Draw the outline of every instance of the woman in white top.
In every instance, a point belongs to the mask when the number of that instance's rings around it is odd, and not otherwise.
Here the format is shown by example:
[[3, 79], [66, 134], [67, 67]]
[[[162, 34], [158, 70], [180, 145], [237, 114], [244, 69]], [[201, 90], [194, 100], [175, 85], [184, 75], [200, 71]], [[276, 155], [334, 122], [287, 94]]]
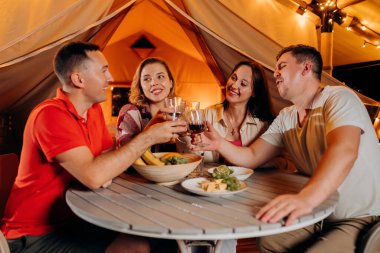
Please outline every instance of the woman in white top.
[[[235, 66], [227, 81], [225, 91], [225, 99], [222, 104], [214, 105], [206, 109], [206, 118], [213, 126], [225, 139], [238, 146], [248, 146], [265, 131], [274, 118], [269, 100], [268, 90], [264, 72], [262, 67], [258, 63], [251, 61], [242, 61]], [[209, 151], [204, 154], [206, 162], [221, 162], [223, 159], [219, 156], [219, 152]]]
[[[206, 118], [220, 134], [224, 138], [234, 144], [240, 146], [248, 146], [263, 133], [264, 133], [274, 118], [274, 114], [272, 113], [268, 90], [268, 86], [262, 66], [256, 62], [252, 61], [241, 61], [233, 69], [227, 81], [225, 91], [225, 100], [220, 104], [213, 105], [206, 109]], [[294, 165], [287, 159], [279, 157], [262, 166], [269, 166], [278, 168], [284, 170], [294, 171]], [[204, 162], [211, 162], [228, 163], [217, 151], [204, 151]], [[177, 141], [177, 150], [181, 152], [188, 152], [189, 145], [186, 147]]]

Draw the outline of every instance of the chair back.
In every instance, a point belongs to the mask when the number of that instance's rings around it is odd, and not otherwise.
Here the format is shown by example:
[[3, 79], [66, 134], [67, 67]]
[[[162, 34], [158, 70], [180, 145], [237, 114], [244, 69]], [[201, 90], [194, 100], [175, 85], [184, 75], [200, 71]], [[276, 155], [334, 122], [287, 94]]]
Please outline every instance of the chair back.
[[380, 252], [380, 220], [378, 220], [378, 221], [374, 223], [370, 229], [366, 232], [362, 239], [361, 243], [362, 243], [359, 253], [369, 253]]
[[7, 241], [2, 233], [0, 231], [0, 253], [10, 253], [10, 251]]
[[17, 174], [18, 170], [19, 161], [17, 155], [13, 153], [9, 153], [11, 154], [4, 154], [0, 155], [0, 219], [3, 217], [5, 206], [8, 199], [9, 195]]

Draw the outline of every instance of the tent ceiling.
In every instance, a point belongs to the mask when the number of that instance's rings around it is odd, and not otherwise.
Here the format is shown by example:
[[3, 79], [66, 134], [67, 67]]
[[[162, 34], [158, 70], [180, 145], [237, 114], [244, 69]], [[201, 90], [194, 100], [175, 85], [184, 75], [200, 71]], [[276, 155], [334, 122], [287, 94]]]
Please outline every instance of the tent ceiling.
[[[359, 31], [360, 33], [353, 31], [347, 31], [345, 28], [346, 24], [339, 26], [336, 22], [334, 25], [334, 41], [333, 45], [334, 49], [333, 56], [333, 65], [336, 66], [359, 63], [376, 61], [380, 61], [380, 49], [378, 49], [374, 46], [369, 44], [364, 48], [362, 47], [365, 40], [370, 42], [376, 45], [380, 45], [380, 0], [337, 0], [337, 8], [343, 13], [350, 17], [355, 17], [362, 24], [369, 28], [365, 31]], [[317, 2], [325, 2], [320, 0]]]
[[148, 33], [157, 38], [170, 38], [170, 43], [175, 49], [200, 61], [203, 61], [203, 56], [196, 51], [193, 44], [186, 34], [183, 30], [183, 26], [180, 25], [166, 5], [161, 1], [151, 1], [147, 0], [143, 1], [137, 2], [117, 29], [107, 45], [108, 46], [123, 40], [131, 34], [138, 34], [136, 33], [144, 34]]
[[[21, 1], [3, 0], [0, 9], [0, 65], [0, 91], [0, 96], [7, 98], [0, 101], [0, 111], [5, 112], [24, 101], [31, 100], [28, 96], [31, 90], [38, 90], [42, 82], [34, 79], [43, 79], [52, 74], [51, 61], [46, 61], [36, 74], [35, 65], [26, 65], [35, 59], [28, 59], [8, 67], [3, 63], [18, 61], [20, 56], [28, 55], [44, 57], [44, 51], [35, 52], [82, 30], [101, 19], [117, 6], [125, 5], [132, 0], [39, 0]], [[295, 43], [305, 43], [318, 46], [318, 35], [315, 31], [315, 16], [309, 19], [296, 13], [296, 8], [302, 0], [182, 0], [171, 0], [172, 2], [184, 4], [191, 17], [202, 23], [228, 41], [270, 67], [274, 67], [274, 56], [282, 46]], [[165, 50], [178, 53], [179, 57], [171, 59], [174, 72], [193, 67], [204, 61], [205, 56], [187, 35], [191, 30], [188, 26], [177, 23], [176, 17], [169, 14], [172, 10], [161, 0], [137, 0], [108, 43], [109, 48], [123, 47], [118, 56], [122, 62], [128, 62], [129, 47], [143, 34], [157, 47], [156, 52], [158, 56]], [[335, 23], [334, 30], [334, 43], [333, 62], [334, 66], [375, 61], [380, 61], [380, 50], [370, 45], [362, 49], [365, 33], [358, 35], [353, 32], [349, 32]], [[337, 0], [338, 6], [346, 13], [355, 17], [378, 35], [380, 34], [380, 0]], [[121, 71], [114, 72], [122, 74], [119, 81], [130, 81], [136, 66], [137, 58], [134, 66], [127, 70], [126, 66], [120, 66]], [[211, 76], [209, 69], [200, 71], [203, 77], [197, 80], [207, 83], [205, 76]], [[235, 63], [227, 60], [223, 64], [229, 68]], [[53, 55], [55, 48], [51, 48], [49, 59]], [[165, 39], [171, 37], [170, 47]], [[186, 74], [178, 79], [184, 82]], [[21, 74], [11, 78], [15, 72]], [[159, 49], [160, 43], [165, 49]], [[304, 0], [309, 3], [317, 1]], [[88, 39], [90, 34], [82, 37]], [[221, 55], [226, 52], [215, 52]], [[216, 79], [211, 77], [210, 82]], [[12, 72], [7, 71], [13, 67]], [[188, 61], [188, 65], [182, 64]]]

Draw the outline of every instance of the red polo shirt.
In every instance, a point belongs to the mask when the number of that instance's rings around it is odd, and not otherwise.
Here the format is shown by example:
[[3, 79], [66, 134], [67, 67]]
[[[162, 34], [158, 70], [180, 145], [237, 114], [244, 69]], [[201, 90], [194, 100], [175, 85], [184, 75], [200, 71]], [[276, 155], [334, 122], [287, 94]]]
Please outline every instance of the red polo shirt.
[[6, 206], [4, 217], [2, 221], [1, 228], [7, 239], [17, 238], [24, 235], [39, 235], [46, 234], [74, 217], [65, 201], [65, 191], [74, 183], [79, 182], [73, 177], [54, 160], [55, 156], [63, 152], [79, 146], [88, 146], [95, 157], [103, 151], [113, 146], [113, 141], [106, 127], [100, 104], [95, 104], [87, 111], [87, 122], [79, 115], [71, 102], [59, 88], [56, 98], [47, 100], [38, 105], [31, 113], [25, 126], [22, 149], [18, 173]]

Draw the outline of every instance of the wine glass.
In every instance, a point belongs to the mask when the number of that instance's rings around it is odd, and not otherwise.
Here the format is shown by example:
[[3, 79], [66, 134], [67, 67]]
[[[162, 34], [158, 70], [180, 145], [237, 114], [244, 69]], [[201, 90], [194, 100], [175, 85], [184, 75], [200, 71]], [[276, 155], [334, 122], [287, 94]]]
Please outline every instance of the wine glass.
[[171, 112], [167, 113], [167, 116], [168, 114], [170, 120], [175, 121], [180, 119], [185, 110], [185, 100], [184, 100], [180, 97], [167, 97], [166, 99], [165, 97], [164, 104], [165, 108], [170, 108], [172, 109]]
[[192, 101], [186, 100], [185, 103], [185, 111], [196, 110], [200, 109], [200, 102], [196, 101]]
[[[172, 110], [171, 111], [167, 113], [168, 118], [166, 119], [169, 120], [175, 121], [182, 118], [184, 111], [185, 113], [186, 104], [185, 100], [184, 100], [180, 97], [167, 97], [166, 99], [165, 97], [164, 104], [165, 108], [169, 108]], [[182, 143], [186, 144], [186, 142], [177, 137], [176, 140]], [[186, 134], [186, 132], [182, 133], [179, 133], [180, 136], [185, 136]]]
[[[188, 110], [186, 113], [186, 119], [188, 126], [188, 131], [193, 134], [199, 135], [200, 140], [201, 142], [197, 144], [198, 146], [202, 147], [206, 146], [202, 143], [202, 138], [201, 134], [206, 128], [206, 118], [204, 112], [204, 110], [199, 109], [196, 109], [192, 110]], [[204, 152], [201, 152], [202, 160], [202, 161], [199, 165], [194, 171], [195, 176], [203, 176], [203, 161], [204, 157], [203, 156]]]
[[206, 118], [203, 110], [199, 109], [193, 109], [195, 110], [190, 110], [186, 112], [186, 118], [188, 125], [188, 129], [190, 133], [195, 134], [199, 134], [203, 132], [205, 130], [206, 126]]

